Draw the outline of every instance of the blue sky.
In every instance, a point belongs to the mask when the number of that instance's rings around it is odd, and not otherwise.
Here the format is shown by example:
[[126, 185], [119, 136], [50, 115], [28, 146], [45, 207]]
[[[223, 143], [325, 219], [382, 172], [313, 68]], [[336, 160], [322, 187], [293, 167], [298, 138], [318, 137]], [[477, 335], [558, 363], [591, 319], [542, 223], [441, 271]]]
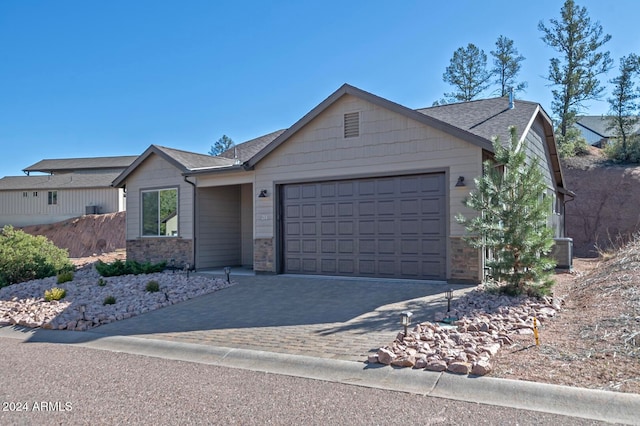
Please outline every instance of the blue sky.
[[[286, 129], [345, 82], [411, 108], [427, 107], [452, 89], [441, 78], [455, 49], [473, 42], [489, 56], [499, 35], [509, 36], [525, 59], [520, 76], [530, 86], [520, 98], [540, 102], [550, 115], [551, 89], [546, 81], [549, 59], [556, 53], [542, 42], [537, 22], [558, 18], [563, 1], [540, 0], [533, 2], [507, 0], [477, 1], [339, 1], [305, 2], [283, 1], [245, 2], [137, 0], [67, 0], [31, 1], [5, 0], [0, 3], [0, 176], [22, 175], [22, 169], [42, 159], [126, 155], [139, 155], [152, 143], [206, 154], [213, 143], [225, 133], [238, 143], [282, 128]], [[637, 0], [581, 0], [576, 3], [586, 6], [593, 21], [599, 21], [613, 39], [606, 45], [616, 64], [604, 81], [617, 76], [619, 57], [640, 51], [637, 26], [640, 4]], [[608, 105], [605, 100], [588, 104], [590, 114], [606, 114]]]

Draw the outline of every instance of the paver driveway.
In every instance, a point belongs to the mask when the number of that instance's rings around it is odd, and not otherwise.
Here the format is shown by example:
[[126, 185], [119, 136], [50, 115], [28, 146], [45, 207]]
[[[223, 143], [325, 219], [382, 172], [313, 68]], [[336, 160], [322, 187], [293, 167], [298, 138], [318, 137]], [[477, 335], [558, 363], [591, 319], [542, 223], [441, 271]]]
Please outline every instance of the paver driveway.
[[435, 312], [446, 309], [446, 301], [443, 296], [445, 289], [454, 288], [457, 296], [473, 287], [456, 285], [452, 286], [442, 282], [392, 281], [282, 275], [233, 276], [238, 284], [226, 289], [128, 319], [98, 327], [91, 332], [107, 335], [124, 335], [235, 348], [269, 351], [355, 361], [365, 361], [368, 354], [391, 342], [402, 328], [400, 324], [400, 312], [407, 309], [414, 313], [414, 323], [433, 319]]

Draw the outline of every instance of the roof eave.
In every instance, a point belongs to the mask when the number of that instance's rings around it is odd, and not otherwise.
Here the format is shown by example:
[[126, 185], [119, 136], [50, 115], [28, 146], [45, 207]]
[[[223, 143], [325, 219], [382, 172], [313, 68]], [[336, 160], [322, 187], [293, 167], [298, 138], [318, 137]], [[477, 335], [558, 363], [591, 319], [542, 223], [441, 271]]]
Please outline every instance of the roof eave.
[[189, 170], [184, 165], [167, 154], [155, 145], [150, 145], [145, 151], [112, 182], [111, 186], [116, 187], [124, 187], [126, 178], [142, 163], [153, 154], [156, 154], [177, 168], [183, 173]]
[[465, 130], [452, 125], [396, 103], [365, 91], [345, 83], [338, 89], [299, 120], [292, 126], [257, 153], [252, 158], [247, 161], [247, 166], [251, 168], [320, 114], [344, 95], [351, 95], [405, 116], [429, 126], [445, 132], [452, 135], [483, 148], [493, 152], [492, 142]]

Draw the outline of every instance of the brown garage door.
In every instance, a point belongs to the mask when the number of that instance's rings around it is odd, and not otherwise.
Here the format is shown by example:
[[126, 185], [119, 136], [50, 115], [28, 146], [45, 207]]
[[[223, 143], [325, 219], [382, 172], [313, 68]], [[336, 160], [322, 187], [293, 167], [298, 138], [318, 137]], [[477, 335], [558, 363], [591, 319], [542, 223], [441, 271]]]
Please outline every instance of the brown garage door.
[[320, 182], [283, 185], [281, 194], [282, 202], [283, 263], [284, 273], [420, 279], [446, 279], [446, 231], [445, 174], [429, 174]]

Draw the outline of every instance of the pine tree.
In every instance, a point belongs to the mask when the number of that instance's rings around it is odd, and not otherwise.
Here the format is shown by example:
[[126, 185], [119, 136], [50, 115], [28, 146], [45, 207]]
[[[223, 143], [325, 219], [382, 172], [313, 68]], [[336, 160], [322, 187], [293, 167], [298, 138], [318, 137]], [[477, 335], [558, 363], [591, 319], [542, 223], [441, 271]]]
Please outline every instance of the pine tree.
[[466, 48], [461, 47], [456, 50], [450, 60], [450, 64], [443, 75], [443, 80], [455, 87], [457, 91], [445, 94], [451, 102], [470, 101], [475, 98], [488, 87], [491, 74], [487, 69], [487, 57], [483, 50], [480, 49], [470, 42]]
[[612, 67], [612, 60], [608, 51], [602, 51], [603, 47], [612, 37], [608, 34], [604, 34], [603, 29], [599, 22], [592, 23], [586, 8], [576, 5], [574, 0], [566, 0], [561, 10], [561, 19], [551, 19], [548, 28], [541, 21], [537, 27], [543, 34], [542, 40], [549, 46], [555, 49], [559, 55], [550, 60], [548, 80], [558, 88], [552, 90], [553, 95], [552, 110], [559, 119], [558, 134], [564, 137], [575, 122], [577, 114], [585, 101], [598, 99], [604, 90], [600, 83], [598, 76], [607, 72]]
[[635, 86], [635, 80], [640, 74], [640, 58], [634, 53], [620, 59], [620, 72], [619, 76], [609, 81], [614, 85], [612, 97], [608, 99], [611, 116], [608, 129], [613, 130], [616, 137], [606, 148], [607, 155], [616, 162], [640, 162], [640, 153], [638, 147], [638, 136], [634, 134], [637, 124], [640, 120], [638, 113], [640, 109], [640, 93]]
[[537, 159], [527, 162], [526, 144], [518, 142], [515, 126], [511, 128], [511, 146], [503, 147], [497, 138], [493, 143], [495, 154], [495, 161], [487, 160], [483, 165], [483, 176], [475, 179], [476, 188], [464, 201], [464, 205], [480, 213], [469, 220], [460, 214], [455, 218], [467, 228], [468, 236], [464, 239], [474, 248], [489, 249], [494, 256], [486, 262], [496, 281], [506, 283], [503, 289], [506, 293], [539, 295], [546, 293], [553, 283], [550, 277], [554, 262], [547, 256], [553, 246], [553, 230], [547, 226], [551, 207], [551, 198], [546, 196], [547, 187]]
[[223, 135], [211, 148], [208, 155], [217, 156], [221, 154], [230, 148], [235, 144], [233, 140], [226, 135]]
[[499, 92], [502, 97], [507, 96], [510, 87], [516, 93], [524, 90], [527, 86], [527, 82], [517, 82], [517, 76], [521, 68], [521, 64], [525, 59], [514, 46], [514, 41], [502, 35], [496, 40], [496, 50], [490, 52], [494, 59], [494, 66], [492, 71], [495, 76], [495, 83], [500, 87]]

